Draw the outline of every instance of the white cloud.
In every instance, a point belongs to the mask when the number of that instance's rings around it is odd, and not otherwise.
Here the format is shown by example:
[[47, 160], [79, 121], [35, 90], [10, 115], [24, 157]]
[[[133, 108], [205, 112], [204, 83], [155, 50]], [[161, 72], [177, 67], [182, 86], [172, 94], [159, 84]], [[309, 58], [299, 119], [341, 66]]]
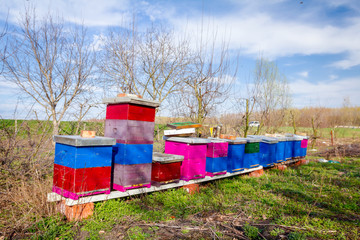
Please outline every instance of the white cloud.
[[341, 107], [344, 97], [349, 97], [355, 105], [360, 105], [360, 95], [358, 94], [360, 91], [360, 77], [356, 78], [350, 78], [340, 79], [336, 81], [327, 81], [329, 80], [320, 81], [316, 83], [303, 80], [298, 80], [293, 82], [289, 84], [293, 94], [295, 106], [300, 107], [315, 105], [320, 105], [328, 107]]
[[[360, 50], [360, 18], [353, 20], [347, 27], [337, 27], [329, 25], [323, 26], [318, 26], [309, 22], [301, 22], [277, 20], [266, 14], [255, 14], [252, 16], [245, 17], [241, 15], [230, 15], [223, 17], [214, 19], [211, 27], [213, 32], [218, 32], [218, 36], [228, 36], [230, 30], [231, 36], [229, 43], [231, 48], [237, 49], [241, 48], [246, 54], [257, 55], [261, 52], [267, 57], [274, 58], [298, 54], [302, 55], [321, 54], [329, 54], [348, 53], [349, 57], [341, 62], [335, 63], [335, 67], [346, 68], [360, 64], [360, 61], [358, 57]], [[186, 29], [184, 29], [184, 19], [173, 19], [173, 23], [176, 27], [175, 28], [189, 31], [190, 35], [196, 36], [198, 42], [201, 36], [198, 31], [202, 23], [202, 18], [195, 18], [188, 21]]]
[[331, 75], [330, 74], [329, 79], [332, 80], [338, 79], [339, 76], [337, 75]]
[[299, 72], [298, 75], [305, 78], [308, 78], [309, 74], [309, 72], [307, 71], [302, 71], [304, 72]]
[[47, 1], [43, 0], [32, 0], [28, 2], [21, 0], [14, 0], [10, 1], [5, 1], [2, 5], [2, 11], [0, 11], [2, 18], [6, 17], [7, 10], [9, 10], [9, 22], [17, 23], [19, 19], [23, 15], [25, 7], [30, 5], [35, 7], [38, 19], [49, 13], [56, 14], [63, 17], [67, 21], [75, 23], [83, 23], [88, 26], [93, 26], [124, 25], [132, 16], [132, 9], [129, 0], [108, 0], [104, 1], [90, 0], [75, 0], [77, 1], [65, 0], [61, 1], [51, 0]]

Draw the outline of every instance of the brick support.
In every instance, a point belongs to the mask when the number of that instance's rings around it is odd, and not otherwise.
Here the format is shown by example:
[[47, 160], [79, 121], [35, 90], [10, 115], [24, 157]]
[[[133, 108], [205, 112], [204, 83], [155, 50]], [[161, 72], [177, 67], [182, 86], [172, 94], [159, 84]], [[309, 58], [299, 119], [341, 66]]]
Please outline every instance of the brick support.
[[253, 177], [259, 177], [263, 175], [264, 174], [264, 170], [262, 169], [258, 170], [257, 170], [249, 173], [248, 176]]
[[94, 203], [78, 204], [80, 205], [69, 206], [65, 205], [65, 200], [61, 200], [63, 201], [58, 202], [56, 207], [59, 212], [65, 215], [68, 221], [78, 221], [89, 217], [93, 215], [94, 207]]
[[199, 192], [199, 184], [188, 184], [190, 185], [186, 185], [182, 187], [182, 188], [190, 194], [192, 195]]

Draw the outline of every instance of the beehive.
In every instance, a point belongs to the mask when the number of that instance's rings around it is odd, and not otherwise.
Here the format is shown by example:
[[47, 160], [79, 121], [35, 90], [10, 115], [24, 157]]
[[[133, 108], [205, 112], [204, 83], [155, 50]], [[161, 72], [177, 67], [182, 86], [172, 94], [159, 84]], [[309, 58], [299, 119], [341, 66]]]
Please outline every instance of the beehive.
[[183, 180], [188, 181], [192, 179], [204, 178], [206, 173], [206, 162], [207, 144], [210, 140], [198, 138], [193, 138], [171, 137], [164, 137], [165, 141], [165, 153], [169, 154], [173, 154], [185, 156], [181, 166], [181, 174], [180, 178]]
[[82, 196], [91, 195], [101, 193], [110, 193], [111, 173], [112, 146], [115, 144], [115, 139], [103, 137], [85, 138], [78, 136], [54, 136], [55, 146], [54, 171], [53, 182], [53, 191], [65, 197], [68, 197], [75, 200]]
[[152, 170], [151, 181], [152, 179], [152, 184], [158, 186], [162, 184], [177, 182], [181, 179], [180, 178], [181, 165], [184, 159], [184, 156], [179, 155], [169, 154], [154, 152], [153, 155]]
[[120, 191], [125, 191], [128, 189], [151, 186], [151, 173], [155, 115], [156, 109], [159, 105], [159, 102], [143, 99], [135, 95], [122, 94], [115, 98], [105, 99], [102, 102], [107, 104], [106, 112], [105, 131], [105, 136], [114, 137], [116, 140], [116, 145], [113, 149], [113, 188]]

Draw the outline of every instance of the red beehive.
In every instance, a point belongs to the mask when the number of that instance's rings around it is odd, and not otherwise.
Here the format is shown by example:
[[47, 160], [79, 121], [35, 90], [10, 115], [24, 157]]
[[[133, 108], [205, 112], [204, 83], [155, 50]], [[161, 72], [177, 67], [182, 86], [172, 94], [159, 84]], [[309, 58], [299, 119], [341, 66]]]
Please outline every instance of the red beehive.
[[129, 96], [120, 97], [105, 99], [102, 102], [107, 104], [106, 119], [117, 119], [132, 120], [141, 121], [154, 122], [155, 118], [155, 109], [159, 106], [159, 102], [155, 101], [147, 100], [129, 95]]
[[154, 122], [155, 118], [155, 108], [130, 104], [112, 104], [107, 106], [106, 115], [106, 119], [119, 119], [132, 120], [143, 121]]
[[53, 191], [64, 196], [73, 199], [78, 199], [79, 196], [83, 196], [90, 195], [97, 193], [110, 193], [111, 171], [111, 167], [105, 167], [83, 168], [76, 169], [56, 164], [54, 164], [53, 189]]
[[184, 156], [178, 155], [169, 154], [154, 152], [153, 155], [152, 172], [151, 177], [152, 183], [153, 185], [157, 185], [169, 183], [174, 182], [178, 182], [180, 178], [180, 174], [181, 164], [184, 159]]

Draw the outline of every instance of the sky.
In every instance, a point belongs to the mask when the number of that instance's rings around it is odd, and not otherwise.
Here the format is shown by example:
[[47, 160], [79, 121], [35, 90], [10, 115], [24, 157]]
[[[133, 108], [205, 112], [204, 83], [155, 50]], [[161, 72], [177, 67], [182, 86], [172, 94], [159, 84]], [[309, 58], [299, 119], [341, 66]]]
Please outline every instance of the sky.
[[[199, 41], [199, 30], [204, 25], [209, 31], [216, 32], [220, 46], [221, 39], [228, 42], [230, 50], [239, 54], [239, 63], [237, 81], [238, 86], [243, 85], [244, 81], [249, 79], [254, 69], [256, 60], [260, 55], [275, 62], [282, 73], [287, 77], [293, 99], [293, 106], [298, 108], [314, 106], [331, 107], [342, 107], [345, 98], [353, 106], [360, 106], [360, 0], [314, 0], [310, 1], [286, 0], [224, 0], [220, 1], [212, 0], [184, 0], [180, 1], [168, 0], [141, 1], [137, 0], [109, 0], [103, 1], [89, 0], [63, 1], [47, 0], [0, 0], [0, 25], [7, 18], [10, 25], [17, 25], [25, 7], [29, 3], [36, 7], [37, 12], [40, 16], [49, 12], [58, 14], [71, 23], [85, 23], [93, 37], [94, 42], [111, 27], [121, 26], [135, 18], [140, 26], [145, 27], [153, 23], [160, 23], [170, 27], [179, 35], [186, 33], [192, 36], [191, 40], [195, 46]], [[16, 87], [0, 78], [0, 117], [5, 118], [12, 118], [15, 108], [21, 109], [22, 105]]]

